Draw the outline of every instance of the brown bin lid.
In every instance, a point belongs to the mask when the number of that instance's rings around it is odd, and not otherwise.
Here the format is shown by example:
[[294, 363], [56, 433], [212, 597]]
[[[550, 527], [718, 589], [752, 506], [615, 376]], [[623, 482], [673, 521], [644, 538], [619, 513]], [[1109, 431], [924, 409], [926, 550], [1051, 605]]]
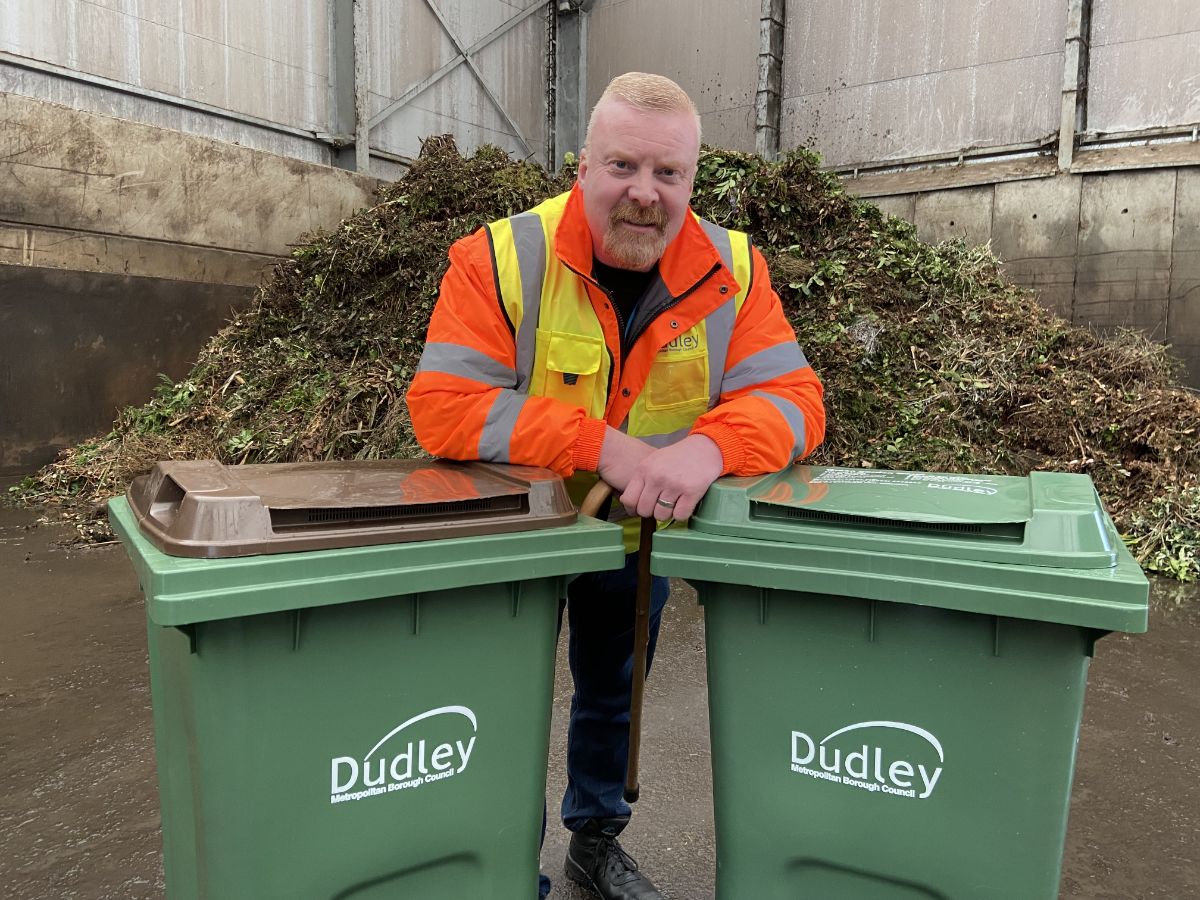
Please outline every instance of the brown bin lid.
[[214, 461], [165, 461], [134, 481], [126, 495], [144, 536], [168, 555], [202, 558], [219, 558], [452, 538], [539, 529], [572, 524], [577, 516], [560, 477], [549, 470], [522, 466], [409, 459], [226, 466]]

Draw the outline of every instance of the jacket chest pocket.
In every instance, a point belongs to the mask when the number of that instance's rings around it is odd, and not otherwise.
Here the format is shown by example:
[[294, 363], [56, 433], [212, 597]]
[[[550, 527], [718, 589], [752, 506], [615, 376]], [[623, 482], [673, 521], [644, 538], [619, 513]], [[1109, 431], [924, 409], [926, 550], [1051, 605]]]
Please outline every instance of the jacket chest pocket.
[[702, 340], [698, 340], [694, 348], [668, 349], [661, 350], [656, 358], [647, 381], [645, 397], [647, 411], [659, 411], [693, 409], [700, 411], [707, 408], [709, 397], [709, 374], [707, 348]]
[[604, 407], [603, 384], [603, 364], [606, 348], [602, 338], [570, 333], [544, 330], [539, 328], [536, 333], [535, 371], [531, 393], [552, 398], [584, 409], [589, 416], [597, 417], [602, 415]]

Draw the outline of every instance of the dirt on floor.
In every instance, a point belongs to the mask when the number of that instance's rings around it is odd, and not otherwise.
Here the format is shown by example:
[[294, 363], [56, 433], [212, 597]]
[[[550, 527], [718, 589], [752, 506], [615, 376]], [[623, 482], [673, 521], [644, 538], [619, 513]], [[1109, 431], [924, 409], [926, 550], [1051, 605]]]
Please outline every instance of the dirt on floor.
[[[65, 549], [66, 528], [32, 527], [33, 513], [0, 508], [0, 749], [0, 836], [0, 896], [8, 898], [162, 898], [164, 891], [143, 606], [136, 577], [120, 545]], [[1111, 635], [1100, 642], [1092, 666], [1081, 734], [1060, 896], [1104, 900], [1200, 897], [1200, 664], [1200, 589], [1159, 580], [1153, 587], [1150, 632], [1141, 636]], [[689, 589], [677, 584], [668, 608], [660, 651], [647, 696], [648, 730], [642, 767], [644, 795], [628, 833], [628, 849], [674, 900], [709, 900], [713, 895], [713, 837], [702, 617]], [[551, 818], [562, 789], [562, 752], [570, 688], [560, 647], [549, 787]], [[566, 834], [552, 825], [543, 854], [543, 868], [556, 879], [556, 900], [582, 900], [584, 894], [560, 877]]]

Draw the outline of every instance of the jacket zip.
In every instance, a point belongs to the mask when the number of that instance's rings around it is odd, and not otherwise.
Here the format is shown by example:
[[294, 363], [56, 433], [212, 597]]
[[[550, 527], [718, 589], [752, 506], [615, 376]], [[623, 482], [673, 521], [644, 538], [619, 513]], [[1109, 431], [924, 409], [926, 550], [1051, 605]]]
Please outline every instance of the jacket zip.
[[647, 319], [644, 325], [630, 336], [628, 342], [628, 347], [632, 347], [653, 322], [663, 314], [676, 306], [697, 290], [721, 268], [721, 263], [714, 263], [713, 267], [695, 283], [678, 297], [672, 298], [671, 302], [656, 310], [652, 316]]

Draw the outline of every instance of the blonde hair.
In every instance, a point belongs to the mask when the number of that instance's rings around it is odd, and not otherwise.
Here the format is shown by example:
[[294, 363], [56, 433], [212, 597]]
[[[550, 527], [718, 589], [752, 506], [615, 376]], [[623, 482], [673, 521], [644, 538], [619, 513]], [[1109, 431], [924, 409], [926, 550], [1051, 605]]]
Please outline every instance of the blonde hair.
[[593, 108], [589, 120], [584, 146], [588, 146], [598, 110], [608, 98], [619, 99], [641, 110], [688, 113], [694, 118], [698, 139], [701, 132], [701, 124], [699, 114], [693, 101], [679, 85], [665, 76], [639, 72], [627, 72], [612, 79]]

